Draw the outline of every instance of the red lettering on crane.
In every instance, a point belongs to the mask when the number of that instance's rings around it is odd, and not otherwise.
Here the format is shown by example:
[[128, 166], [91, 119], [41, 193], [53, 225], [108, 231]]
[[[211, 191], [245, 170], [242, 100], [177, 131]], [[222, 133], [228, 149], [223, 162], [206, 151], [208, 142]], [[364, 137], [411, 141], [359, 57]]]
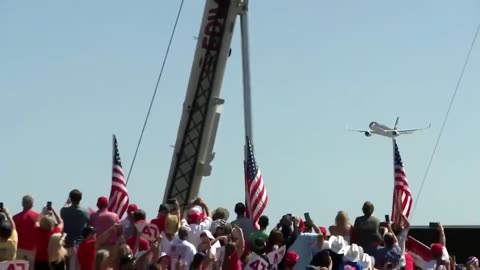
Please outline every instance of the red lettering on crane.
[[213, 0], [218, 6], [214, 8], [211, 8], [208, 12], [207, 22], [203, 31], [204, 35], [202, 39], [202, 48], [216, 51], [220, 50], [220, 42], [222, 33], [222, 29], [226, 22], [226, 18], [228, 14], [228, 9], [230, 0]]

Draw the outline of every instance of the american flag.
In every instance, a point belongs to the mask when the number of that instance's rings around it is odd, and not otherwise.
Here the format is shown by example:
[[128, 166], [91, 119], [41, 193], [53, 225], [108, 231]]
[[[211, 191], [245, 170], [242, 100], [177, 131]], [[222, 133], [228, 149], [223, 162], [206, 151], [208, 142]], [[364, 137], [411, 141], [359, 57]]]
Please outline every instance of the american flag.
[[248, 217], [252, 219], [257, 227], [258, 227], [257, 221], [262, 215], [266, 207], [268, 201], [268, 197], [261, 172], [256, 163], [254, 156], [254, 152], [253, 147], [249, 138], [247, 136], [246, 141], [246, 147], [247, 159], [245, 162], [245, 173], [246, 203], [247, 213]]
[[[413, 199], [409, 188], [409, 184], [407, 178], [403, 165], [399, 151], [398, 146], [395, 139], [393, 139], [394, 153], [394, 187], [392, 209], [392, 222], [402, 222], [401, 213], [397, 211], [397, 209], [401, 210], [406, 217], [408, 218], [410, 214], [413, 202]], [[394, 204], [400, 204], [398, 208]]]
[[122, 167], [121, 162], [120, 156], [118, 148], [118, 143], [115, 135], [113, 135], [113, 156], [112, 179], [111, 190], [109, 200], [109, 204], [108, 211], [114, 212], [118, 214], [119, 218], [121, 218], [127, 209], [129, 203], [129, 199], [128, 192], [126, 186], [126, 181]]

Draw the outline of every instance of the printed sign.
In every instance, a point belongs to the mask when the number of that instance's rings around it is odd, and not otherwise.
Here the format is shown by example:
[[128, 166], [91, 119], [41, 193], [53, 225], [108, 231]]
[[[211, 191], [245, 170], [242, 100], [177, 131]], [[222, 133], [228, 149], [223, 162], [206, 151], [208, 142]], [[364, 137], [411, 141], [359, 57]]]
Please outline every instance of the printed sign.
[[28, 270], [29, 268], [29, 263], [28, 261], [20, 260], [16, 260], [14, 261], [8, 261], [0, 262], [0, 270]]
[[147, 223], [136, 223], [135, 226], [137, 230], [138, 231], [142, 232], [142, 237], [150, 241], [155, 241], [158, 239], [159, 235], [159, 230], [157, 226], [153, 224]]
[[253, 270], [267, 270], [269, 266], [269, 263], [265, 259], [258, 255], [254, 253], [253, 252], [247, 263], [244, 269]]
[[276, 266], [281, 262], [286, 253], [286, 247], [285, 245], [281, 247], [275, 250], [274, 250], [267, 254], [267, 257], [271, 265]]

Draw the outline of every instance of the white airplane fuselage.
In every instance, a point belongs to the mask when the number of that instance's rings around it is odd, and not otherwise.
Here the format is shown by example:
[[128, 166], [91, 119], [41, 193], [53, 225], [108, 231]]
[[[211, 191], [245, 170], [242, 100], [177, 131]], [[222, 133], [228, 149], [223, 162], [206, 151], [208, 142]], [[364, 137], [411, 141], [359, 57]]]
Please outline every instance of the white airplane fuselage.
[[385, 137], [394, 138], [399, 136], [399, 132], [396, 131], [396, 130], [386, 126], [377, 122], [371, 122], [369, 125], [369, 127], [371, 131], [371, 133], [378, 135], [385, 136]]

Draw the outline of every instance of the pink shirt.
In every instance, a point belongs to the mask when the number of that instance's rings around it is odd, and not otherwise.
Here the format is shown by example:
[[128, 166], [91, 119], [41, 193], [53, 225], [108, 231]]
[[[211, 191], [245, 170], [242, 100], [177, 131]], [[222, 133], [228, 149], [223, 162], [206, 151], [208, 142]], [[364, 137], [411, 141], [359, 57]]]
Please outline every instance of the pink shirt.
[[[102, 234], [106, 231], [117, 222], [119, 221], [119, 217], [116, 213], [110, 212], [106, 209], [102, 210], [99, 210], [91, 215], [90, 218], [90, 225], [94, 227], [98, 236]], [[114, 234], [107, 243], [108, 244], [115, 244], [116, 240], [116, 236]]]

